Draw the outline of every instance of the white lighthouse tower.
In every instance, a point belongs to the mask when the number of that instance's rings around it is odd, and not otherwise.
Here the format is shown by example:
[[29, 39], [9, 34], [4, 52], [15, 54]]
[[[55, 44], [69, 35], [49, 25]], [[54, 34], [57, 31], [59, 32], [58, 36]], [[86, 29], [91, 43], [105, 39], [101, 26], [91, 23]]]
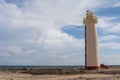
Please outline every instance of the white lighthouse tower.
[[97, 21], [98, 21], [96, 15], [95, 17], [94, 13], [88, 10], [86, 14], [86, 16], [83, 20], [83, 22], [85, 25], [85, 68], [88, 69], [99, 69], [100, 67], [100, 62], [98, 52], [98, 39], [96, 27]]

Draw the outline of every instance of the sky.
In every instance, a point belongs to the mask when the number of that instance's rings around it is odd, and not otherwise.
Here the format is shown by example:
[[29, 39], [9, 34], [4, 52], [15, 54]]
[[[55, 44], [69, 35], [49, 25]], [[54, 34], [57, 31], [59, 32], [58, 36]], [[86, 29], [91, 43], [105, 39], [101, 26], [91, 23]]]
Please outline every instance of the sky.
[[98, 32], [98, 39], [99, 50], [100, 60], [101, 64], [112, 65], [120, 65], [120, 11], [120, 0], [0, 0], [0, 65], [84, 65], [84, 56], [85, 52], [84, 43], [84, 29], [83, 18], [84, 18], [86, 14], [86, 10], [89, 10], [94, 11], [95, 14], [98, 18], [97, 30]]

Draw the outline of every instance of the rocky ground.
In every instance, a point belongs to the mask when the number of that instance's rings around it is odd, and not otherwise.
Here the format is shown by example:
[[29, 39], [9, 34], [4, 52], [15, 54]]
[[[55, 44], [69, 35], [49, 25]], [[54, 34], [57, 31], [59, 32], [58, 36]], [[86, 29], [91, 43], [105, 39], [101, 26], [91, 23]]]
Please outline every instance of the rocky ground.
[[87, 70], [76, 68], [72, 68], [68, 69], [70, 68], [60, 69], [4, 69], [3, 71], [3, 68], [0, 72], [0, 80], [120, 80], [120, 67], [109, 67], [109, 69], [93, 70]]

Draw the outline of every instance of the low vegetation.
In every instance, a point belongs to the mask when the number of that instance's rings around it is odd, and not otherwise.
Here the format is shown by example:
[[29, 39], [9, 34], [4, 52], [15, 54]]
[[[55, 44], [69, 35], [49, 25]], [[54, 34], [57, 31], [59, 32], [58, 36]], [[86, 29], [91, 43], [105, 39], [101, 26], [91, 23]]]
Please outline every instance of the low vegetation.
[[16, 73], [14, 72], [18, 73], [16, 72], [22, 73], [34, 75], [46, 75], [44, 74], [53, 75], [66, 75], [81, 74], [92, 74], [90, 73], [95, 74], [114, 74], [112, 75], [120, 74], [120, 67], [109, 67], [109, 69], [94, 70], [86, 70], [82, 68], [71, 68], [67, 67], [69, 68], [28, 68], [14, 69], [2, 69], [2, 71], [7, 71]]

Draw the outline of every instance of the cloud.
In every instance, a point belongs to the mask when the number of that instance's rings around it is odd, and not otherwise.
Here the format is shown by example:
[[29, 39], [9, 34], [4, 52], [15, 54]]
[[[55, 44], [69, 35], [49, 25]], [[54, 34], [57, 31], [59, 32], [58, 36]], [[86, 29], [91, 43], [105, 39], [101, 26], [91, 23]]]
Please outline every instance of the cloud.
[[13, 45], [12, 46], [8, 46], [8, 49], [9, 53], [18, 54], [22, 53], [22, 51], [21, 47], [20, 47]]
[[119, 17], [100, 17], [98, 25], [98, 28], [101, 28], [104, 32], [105, 33], [118, 33], [120, 31], [119, 24], [120, 26], [119, 21], [119, 19], [118, 21]]
[[118, 18], [116, 17], [99, 17], [99, 21], [98, 26], [99, 27], [104, 29], [112, 27], [115, 23], [110, 23], [116, 19]]
[[100, 43], [100, 45], [99, 45], [101, 49], [120, 49], [120, 43], [114, 42], [108, 42], [104, 43]]
[[[8, 3], [1, 4], [1, 10], [5, 10], [1, 12], [1, 22], [5, 25], [5, 23], [7, 23], [6, 25], [8, 25], [16, 28], [33, 27], [38, 27], [43, 29], [43, 27], [45, 28], [49, 28], [53, 27], [55, 28], [60, 27], [64, 25], [75, 24], [80, 24], [82, 21], [83, 15], [85, 14], [85, 10], [90, 9], [94, 9], [98, 7], [103, 3], [95, 0], [84, 1], [80, 0], [73, 1], [75, 0], [68, 1], [70, 0], [63, 0], [49, 1], [49, 2], [46, 0], [31, 0], [27, 1], [27, 0], [24, 2], [24, 6], [20, 8], [19, 7], [18, 8], [16, 4]], [[97, 3], [93, 5], [89, 5], [90, 1], [91, 2]]]
[[107, 35], [103, 36], [100, 36], [99, 38], [99, 42], [104, 41], [108, 41], [113, 40], [120, 39], [120, 36], [116, 35]]
[[[0, 27], [2, 30], [4, 26], [4, 33], [0, 35], [4, 35], [5, 33], [9, 34], [5, 37], [11, 37], [5, 40], [7, 41], [3, 40], [0, 44], [6, 48], [0, 50], [2, 51], [0, 52], [5, 53], [4, 55], [8, 57], [3, 60], [5, 63], [18, 64], [55, 64], [53, 65], [60, 64], [83, 64], [84, 56], [83, 58], [84, 52], [84, 40], [83, 38], [77, 39], [79, 38], [74, 38], [73, 36], [63, 32], [62, 29], [63, 26], [72, 25], [78, 25], [82, 26], [83, 24], [83, 18], [85, 15], [86, 10], [90, 9], [91, 10], [99, 10], [99, 8], [109, 7], [108, 6], [112, 3], [104, 0], [100, 1], [92, 0], [87, 1], [79, 0], [54, 0], [50, 1], [46, 0], [24, 0], [23, 4], [16, 2], [16, 0], [9, 2], [4, 1], [6, 0], [1, 0], [0, 3]], [[116, 23], [111, 21], [117, 18], [103, 18], [103, 16], [100, 20], [99, 27], [108, 32], [107, 28], [108, 28], [112, 29], [114, 25], [119, 23]], [[109, 39], [117, 39], [117, 36], [113, 35], [110, 35], [106, 37], [108, 38], [102, 37], [101, 41]], [[113, 45], [117, 45], [116, 47], [120, 47], [116, 43], [111, 44], [105, 43], [107, 44], [101, 44], [102, 47]], [[117, 25], [115, 30], [113, 31], [119, 30]], [[8, 60], [12, 58], [11, 62]], [[2, 57], [3, 55], [4, 54], [0, 54]], [[106, 6], [101, 6], [101, 5], [105, 5]], [[23, 59], [21, 62], [21, 58]], [[12, 53], [14, 54], [9, 54]]]
[[120, 27], [119, 29], [120, 23], [118, 23], [120, 22], [116, 23], [113, 27], [108, 29], [109, 32], [119, 33], [120, 31]]
[[120, 7], [120, 2], [116, 2], [113, 6], [114, 7]]

